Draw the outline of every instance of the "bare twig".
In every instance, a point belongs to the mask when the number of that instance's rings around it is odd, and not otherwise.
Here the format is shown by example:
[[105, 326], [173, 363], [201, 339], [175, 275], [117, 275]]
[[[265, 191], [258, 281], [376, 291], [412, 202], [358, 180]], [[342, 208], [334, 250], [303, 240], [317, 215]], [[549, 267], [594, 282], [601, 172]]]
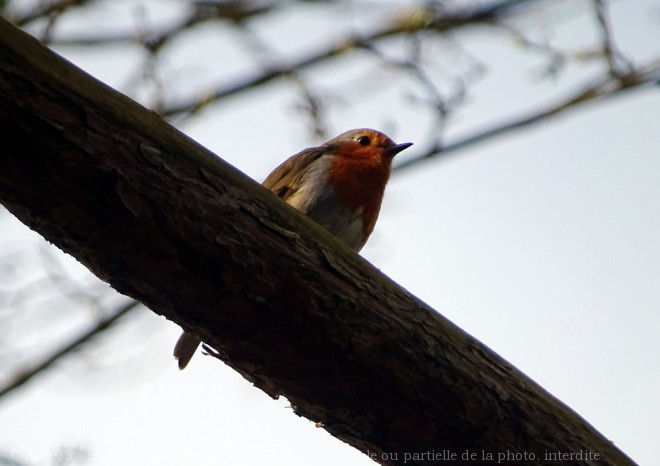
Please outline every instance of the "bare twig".
[[527, 115], [521, 116], [504, 123], [476, 133], [445, 145], [437, 144], [427, 149], [423, 153], [396, 166], [394, 170], [399, 171], [409, 168], [429, 159], [443, 157], [464, 148], [522, 128], [545, 120], [550, 117], [556, 116], [578, 105], [598, 102], [621, 94], [626, 91], [646, 89], [651, 86], [660, 84], [660, 60], [656, 60], [643, 68], [618, 77], [608, 75], [593, 83], [582, 90], [555, 104]]
[[[297, 70], [293, 70], [285, 76], [299, 89], [302, 101], [299, 107], [311, 119], [311, 127], [313, 135], [320, 140], [325, 140], [328, 136], [327, 125], [323, 114], [324, 112], [323, 99], [316, 93], [312, 87]], [[270, 71], [279, 69], [277, 64], [280, 58], [276, 52], [264, 41], [253, 32], [246, 24], [240, 23], [238, 28], [241, 33], [245, 43], [251, 52], [257, 59], [264, 71]]]
[[0, 388], [0, 400], [6, 395], [17, 389], [29, 381], [37, 375], [45, 371], [59, 360], [70, 354], [75, 350], [115, 324], [120, 318], [128, 314], [136, 308], [140, 303], [136, 301], [131, 301], [116, 310], [110, 315], [100, 320], [84, 333], [68, 343], [63, 347], [51, 354], [41, 361], [14, 374], [9, 382], [4, 386]]
[[51, 17], [54, 15], [59, 15], [63, 13], [67, 10], [73, 7], [82, 5], [88, 2], [88, 0], [61, 0], [57, 1], [42, 2], [30, 11], [20, 16], [9, 17], [9, 19], [15, 24], [22, 27], [37, 19]]
[[412, 10], [391, 20], [369, 34], [348, 36], [338, 40], [324, 49], [300, 58], [289, 65], [276, 65], [253, 76], [242, 78], [234, 84], [217, 88], [198, 98], [178, 103], [166, 108], [161, 114], [167, 117], [178, 116], [183, 113], [195, 113], [216, 101], [254, 88], [279, 78], [288, 76], [295, 72], [300, 71], [329, 59], [339, 56], [354, 49], [369, 47], [376, 41], [398, 35], [427, 29], [436, 33], [450, 31], [467, 25], [488, 22], [495, 22], [505, 16], [514, 14], [526, 4], [537, 3], [543, 0], [504, 0], [486, 7], [468, 9], [441, 16], [430, 6]]
[[616, 46], [609, 18], [609, 14], [606, 0], [593, 0], [596, 18], [600, 27], [602, 39], [602, 53], [607, 61], [610, 72], [613, 76], [619, 76], [629, 72], [633, 67], [618, 50]]

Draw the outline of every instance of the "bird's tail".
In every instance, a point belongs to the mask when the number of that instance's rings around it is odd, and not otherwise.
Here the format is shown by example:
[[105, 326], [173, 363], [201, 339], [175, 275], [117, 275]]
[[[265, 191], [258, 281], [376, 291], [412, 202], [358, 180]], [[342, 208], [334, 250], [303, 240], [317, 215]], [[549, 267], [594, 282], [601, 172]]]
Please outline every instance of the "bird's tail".
[[178, 360], [178, 366], [181, 371], [187, 366], [201, 342], [200, 338], [194, 334], [187, 332], [183, 332], [176, 343], [173, 353], [174, 357]]

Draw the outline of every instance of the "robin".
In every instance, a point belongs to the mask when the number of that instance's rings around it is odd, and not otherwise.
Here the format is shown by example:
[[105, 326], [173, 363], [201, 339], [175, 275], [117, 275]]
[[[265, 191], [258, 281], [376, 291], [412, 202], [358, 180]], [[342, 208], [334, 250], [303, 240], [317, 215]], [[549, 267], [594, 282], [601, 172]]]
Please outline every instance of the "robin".
[[[318, 147], [308, 148], [292, 156], [275, 169], [262, 184], [280, 198], [305, 214], [343, 241], [357, 252], [361, 250], [373, 230], [378, 217], [386, 184], [390, 176], [393, 157], [413, 143], [396, 144], [387, 135], [372, 129], [355, 129], [343, 133]], [[174, 349], [174, 356], [178, 361], [179, 368], [184, 370], [201, 342], [195, 334], [183, 332]]]

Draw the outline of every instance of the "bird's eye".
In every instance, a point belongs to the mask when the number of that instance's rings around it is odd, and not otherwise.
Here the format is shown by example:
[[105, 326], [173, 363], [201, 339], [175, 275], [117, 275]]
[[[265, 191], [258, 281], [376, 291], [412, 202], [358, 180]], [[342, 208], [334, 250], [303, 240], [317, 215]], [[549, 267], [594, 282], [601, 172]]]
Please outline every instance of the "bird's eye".
[[371, 141], [369, 137], [367, 136], [361, 136], [357, 138], [357, 142], [361, 145], [363, 146], [367, 146], [370, 145]]

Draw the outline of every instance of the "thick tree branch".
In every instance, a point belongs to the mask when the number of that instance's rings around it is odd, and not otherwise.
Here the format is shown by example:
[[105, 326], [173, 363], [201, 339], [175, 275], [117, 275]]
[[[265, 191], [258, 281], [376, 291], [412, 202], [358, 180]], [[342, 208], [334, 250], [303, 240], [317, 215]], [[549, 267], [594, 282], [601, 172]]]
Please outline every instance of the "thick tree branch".
[[330, 433], [387, 464], [438, 464], [431, 451], [535, 455], [540, 464], [549, 463], [544, 452], [588, 452], [594, 462], [575, 458], [562, 464], [628, 465], [634, 463], [573, 412], [487, 348], [389, 280], [328, 233], [149, 112], [66, 63], [30, 37], [0, 19], [0, 125], [4, 145], [0, 157], [0, 199], [10, 211], [49, 240], [71, 254], [112, 286], [201, 336], [218, 351], [219, 357], [269, 394], [287, 396], [299, 414], [320, 423]]

